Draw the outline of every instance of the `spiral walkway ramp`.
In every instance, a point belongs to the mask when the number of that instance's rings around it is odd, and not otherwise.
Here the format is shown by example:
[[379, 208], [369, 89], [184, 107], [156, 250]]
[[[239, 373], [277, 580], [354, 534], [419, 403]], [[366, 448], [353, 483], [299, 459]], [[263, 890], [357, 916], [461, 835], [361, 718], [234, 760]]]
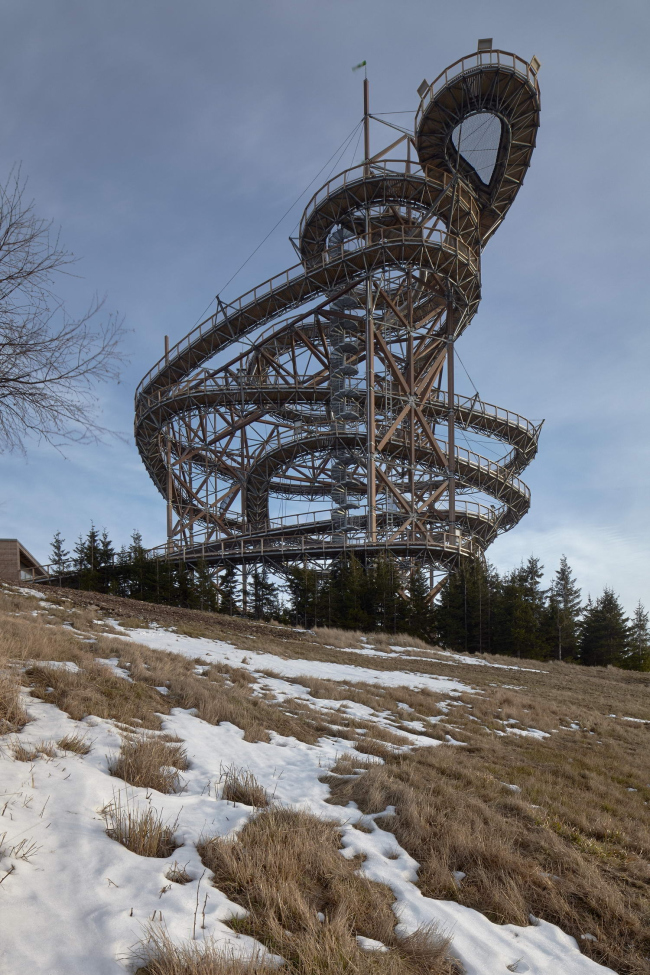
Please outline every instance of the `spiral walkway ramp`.
[[[315, 193], [303, 212], [298, 241], [299, 263], [217, 310], [166, 353], [137, 386], [135, 431], [137, 445], [148, 472], [168, 504], [168, 539], [155, 554], [170, 558], [204, 558], [217, 567], [267, 561], [277, 567], [294, 563], [326, 565], [345, 551], [365, 560], [387, 552], [408, 566], [415, 562], [446, 574], [467, 557], [479, 556], [499, 534], [515, 526], [530, 506], [530, 491], [518, 476], [535, 455], [541, 424], [455, 390], [455, 343], [476, 314], [481, 294], [481, 252], [511, 207], [530, 163], [539, 121], [538, 63], [481, 44], [479, 51], [452, 64], [432, 84], [422, 83], [413, 133], [399, 128], [397, 141], [381, 152], [370, 155], [368, 89], [365, 81], [365, 161], [333, 177]], [[497, 460], [482, 455], [494, 442], [503, 448]]]

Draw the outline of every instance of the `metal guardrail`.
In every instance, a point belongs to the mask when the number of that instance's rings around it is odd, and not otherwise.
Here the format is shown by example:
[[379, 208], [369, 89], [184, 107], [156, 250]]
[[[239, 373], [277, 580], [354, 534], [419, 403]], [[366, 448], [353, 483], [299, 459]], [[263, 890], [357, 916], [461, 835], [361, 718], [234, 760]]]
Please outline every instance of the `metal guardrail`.
[[532, 64], [510, 52], [495, 49], [488, 51], [480, 51], [473, 54], [459, 59], [438, 75], [430, 85], [422, 97], [415, 118], [415, 130], [417, 131], [421, 118], [431, 102], [440, 92], [444, 88], [461, 76], [473, 73], [482, 68], [495, 66], [509, 70], [524, 78], [532, 84], [536, 92], [539, 93], [539, 86], [537, 78], [538, 69], [534, 68]]
[[330, 179], [316, 191], [306, 205], [300, 223], [299, 234], [301, 238], [306, 224], [311, 215], [330, 196], [354, 183], [362, 182], [368, 176], [387, 176], [408, 177], [435, 185], [425, 174], [416, 157], [414, 160], [386, 159], [368, 164], [363, 163], [343, 171]]
[[434, 230], [427, 238], [414, 236], [410, 229], [402, 228], [401, 232], [393, 229], [390, 233], [377, 230], [373, 231], [372, 241], [369, 245], [363, 234], [357, 238], [350, 238], [337, 247], [332, 247], [322, 254], [311, 258], [308, 271], [302, 263], [295, 265], [249, 290], [229, 304], [226, 312], [219, 310], [199, 324], [154, 365], [136, 387], [136, 401], [159, 375], [186, 351], [202, 338], [215, 330], [219, 324], [224, 323], [230, 318], [232, 313], [241, 313], [248, 307], [272, 296], [276, 292], [293, 285], [297, 285], [306, 277], [317, 272], [320, 267], [326, 267], [340, 259], [350, 258], [350, 240], [359, 240], [359, 249], [368, 253], [383, 246], [390, 247], [415, 244], [425, 250], [442, 250], [454, 255], [470, 268], [473, 273], [478, 273], [477, 258], [471, 249], [456, 237], [444, 231]]

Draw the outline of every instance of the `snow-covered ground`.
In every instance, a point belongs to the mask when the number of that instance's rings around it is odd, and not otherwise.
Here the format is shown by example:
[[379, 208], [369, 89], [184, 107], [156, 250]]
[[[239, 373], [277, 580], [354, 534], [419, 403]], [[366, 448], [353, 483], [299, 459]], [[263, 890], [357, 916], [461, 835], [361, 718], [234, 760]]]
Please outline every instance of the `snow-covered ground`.
[[[130, 948], [141, 939], [147, 922], [164, 923], [173, 939], [214, 938], [238, 955], [249, 956], [256, 946], [251, 939], [234, 934], [226, 920], [243, 912], [212, 885], [195, 848], [200, 837], [236, 832], [255, 812], [254, 808], [222, 800], [219, 782], [224, 768], [233, 765], [251, 772], [277, 803], [304, 810], [341, 824], [343, 856], [364, 855], [363, 873], [391, 887], [402, 932], [406, 933], [433, 921], [452, 937], [452, 951], [468, 975], [507, 975], [508, 971], [540, 975], [603, 975], [610, 971], [581, 954], [575, 940], [553, 925], [531, 917], [530, 926], [495, 925], [480, 913], [457, 903], [423, 897], [416, 885], [418, 864], [399, 846], [397, 839], [351, 805], [345, 808], [327, 803], [329, 787], [319, 780], [340, 754], [353, 750], [349, 741], [331, 736], [310, 744], [271, 733], [271, 742], [245, 742], [242, 731], [232, 724], [210, 725], [186, 710], [176, 709], [163, 719], [163, 731], [183, 741], [190, 761], [182, 794], [168, 795], [131, 787], [108, 773], [108, 758], [120, 748], [121, 736], [114, 722], [92, 717], [75, 722], [53, 705], [24, 696], [32, 720], [14, 739], [0, 738], [0, 972], [4, 975], [116, 975], [135, 969]], [[416, 673], [374, 670], [350, 665], [288, 659], [218, 641], [183, 636], [158, 628], [121, 631], [123, 635], [147, 646], [248, 669], [255, 677], [259, 691], [271, 691], [278, 701], [308, 693], [295, 679], [301, 676], [320, 677], [349, 685], [358, 682], [429, 689], [448, 695], [450, 702], [471, 688], [458, 681]], [[179, 848], [167, 859], [139, 857], [107, 836], [102, 809], [117, 797], [136, 806], [151, 806], [175, 827]], [[34, 746], [82, 732], [91, 746], [87, 755], [61, 752], [28, 763], [14, 760], [11, 740]], [[317, 705], [382, 723], [382, 715], [352, 701], [317, 700]], [[185, 885], [171, 884], [165, 875], [175, 860], [193, 879]], [[436, 744], [413, 729], [411, 747]], [[352, 825], [361, 818], [372, 831], [363, 833]], [[119, 673], [116, 659], [105, 663]]]

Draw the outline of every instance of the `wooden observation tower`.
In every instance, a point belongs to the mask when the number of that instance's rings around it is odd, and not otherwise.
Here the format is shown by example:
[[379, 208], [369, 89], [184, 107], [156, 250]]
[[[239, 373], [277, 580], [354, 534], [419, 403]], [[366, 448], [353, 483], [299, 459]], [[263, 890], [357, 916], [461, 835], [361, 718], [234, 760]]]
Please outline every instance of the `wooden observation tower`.
[[[454, 346], [477, 312], [481, 291], [481, 254], [513, 202], [529, 167], [539, 121], [538, 60], [527, 62], [482, 40], [478, 51], [452, 64], [432, 84], [422, 82], [412, 131], [390, 124], [391, 145], [371, 155], [370, 112], [367, 80], [364, 84], [364, 158], [361, 164], [336, 175], [316, 192], [304, 210], [296, 243], [300, 262], [227, 304], [218, 300], [217, 310], [164, 355], [141, 382], [136, 393], [136, 439], [144, 464], [167, 503], [169, 537], [157, 554], [170, 559], [204, 559], [215, 567], [308, 564], [324, 569], [343, 553], [353, 553], [364, 562], [386, 553], [405, 567], [420, 564], [431, 569], [431, 593], [463, 558], [480, 556], [497, 535], [512, 528], [529, 509], [530, 492], [519, 476], [536, 452], [540, 428], [517, 414], [455, 391]], [[504, 446], [500, 460], [487, 459], [479, 449], [489, 438]]]

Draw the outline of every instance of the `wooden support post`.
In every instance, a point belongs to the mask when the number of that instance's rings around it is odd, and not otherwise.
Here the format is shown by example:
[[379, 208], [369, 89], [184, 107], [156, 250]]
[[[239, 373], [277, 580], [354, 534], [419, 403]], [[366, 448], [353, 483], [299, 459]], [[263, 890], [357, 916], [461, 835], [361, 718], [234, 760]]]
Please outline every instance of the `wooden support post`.
[[[409, 412], [409, 479], [410, 509], [411, 519], [415, 516], [417, 510], [415, 480], [416, 456], [416, 395], [414, 348], [413, 335], [413, 305], [412, 274], [409, 268], [408, 275], [407, 301], [408, 305], [407, 322], [406, 367], [409, 400], [411, 404]], [[411, 528], [411, 534], [413, 534], [415, 527], [412, 523]]]
[[172, 548], [173, 519], [172, 496], [173, 485], [172, 470], [172, 464], [171, 441], [170, 430], [168, 427], [166, 438], [166, 454], [167, 476], [167, 545], [168, 553], [170, 553]]
[[453, 299], [450, 293], [447, 300], [446, 322], [447, 328], [447, 395], [448, 417], [448, 509], [450, 534], [456, 537], [456, 505], [455, 486], [456, 469], [455, 446], [455, 393], [454, 370], [454, 327]]
[[366, 385], [367, 407], [367, 492], [368, 530], [371, 542], [376, 543], [376, 492], [375, 449], [376, 442], [374, 352], [374, 320], [372, 304], [372, 279], [368, 277], [366, 287]]
[[369, 171], [370, 149], [370, 131], [369, 94], [369, 83], [367, 77], [364, 80], [364, 85], [363, 89], [364, 95], [364, 163], [365, 165], [364, 174], [367, 175]]
[[[173, 484], [171, 466], [171, 446], [170, 429], [168, 428], [166, 436], [166, 454], [167, 476], [167, 549], [168, 556], [171, 552], [172, 546], [172, 530], [173, 520], [172, 497], [172, 490]], [[164, 338], [165, 361], [167, 365], [169, 361], [169, 338], [166, 334]]]

